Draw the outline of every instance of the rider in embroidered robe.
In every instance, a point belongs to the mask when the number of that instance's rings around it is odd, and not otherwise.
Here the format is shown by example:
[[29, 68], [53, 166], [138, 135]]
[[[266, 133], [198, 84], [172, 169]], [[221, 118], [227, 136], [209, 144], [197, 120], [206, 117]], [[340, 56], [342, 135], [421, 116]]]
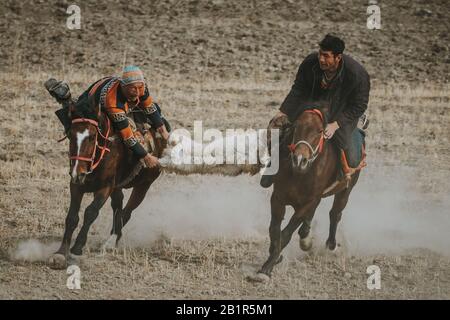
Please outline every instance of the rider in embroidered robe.
[[[146, 85], [143, 73], [137, 66], [126, 66], [123, 71], [120, 77], [106, 77], [99, 80], [92, 84], [77, 100], [76, 105], [87, 104], [92, 106], [99, 104], [103, 111], [105, 111], [112, 122], [115, 130], [119, 131], [124, 142], [133, 152], [137, 158], [142, 159], [148, 167], [156, 167], [159, 163], [157, 157], [149, 154], [139, 142], [134, 135], [128, 120], [127, 114], [131, 109], [140, 108], [144, 113], [155, 129], [167, 140], [169, 136], [165, 123], [167, 123], [161, 116], [159, 107], [153, 100]], [[70, 98], [70, 91], [66, 83], [50, 79], [46, 84], [46, 86], [52, 96], [56, 98], [58, 102], [63, 103], [63, 109], [58, 110], [56, 114], [67, 130], [71, 123], [67, 118], [68, 101]]]
[[137, 66], [128, 66], [124, 68], [122, 75], [119, 79], [115, 78], [108, 78], [100, 80], [90, 89], [89, 94], [99, 98], [101, 106], [110, 118], [116, 130], [120, 131], [123, 141], [133, 152], [139, 158], [143, 158], [148, 167], [153, 167], [158, 165], [158, 159], [147, 152], [134, 136], [126, 115], [130, 108], [138, 107], [142, 109], [158, 132], [167, 140], [169, 135], [161, 117], [145, 83], [144, 77], [142, 72]]

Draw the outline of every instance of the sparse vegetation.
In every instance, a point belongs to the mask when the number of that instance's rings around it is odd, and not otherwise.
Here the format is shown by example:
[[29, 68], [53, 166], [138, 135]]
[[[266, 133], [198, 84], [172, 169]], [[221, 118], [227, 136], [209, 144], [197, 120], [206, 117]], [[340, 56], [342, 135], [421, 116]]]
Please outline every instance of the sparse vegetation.
[[[383, 2], [382, 12], [385, 29], [377, 33], [365, 29], [365, 7], [340, 10], [328, 22], [319, 17], [323, 12], [299, 2], [303, 16], [310, 12], [313, 20], [302, 22], [295, 16], [297, 1], [276, 2], [280, 15], [264, 9], [269, 0], [251, 15], [233, 1], [198, 9], [188, 1], [176, 8], [157, 7], [158, 16], [130, 26], [133, 35], [127, 40], [116, 30], [122, 16], [109, 32], [100, 18], [106, 13], [86, 10], [86, 30], [80, 35], [61, 29], [62, 7], [55, 1], [39, 5], [36, 15], [28, 20], [16, 18], [27, 13], [29, 1], [7, 1], [0, 16], [1, 45], [0, 89], [0, 298], [7, 299], [103, 299], [135, 298], [238, 299], [245, 298], [302, 299], [307, 298], [348, 299], [409, 299], [450, 298], [450, 257], [425, 249], [414, 249], [399, 255], [369, 255], [355, 256], [342, 252], [335, 255], [323, 254], [319, 249], [301, 258], [287, 259], [277, 267], [271, 280], [265, 284], [248, 283], [244, 277], [263, 262], [268, 250], [268, 235], [230, 238], [211, 237], [205, 240], [159, 238], [153, 243], [139, 247], [126, 245], [103, 255], [97, 247], [106, 239], [111, 220], [111, 208], [106, 204], [99, 220], [92, 228], [82, 263], [82, 291], [71, 291], [66, 288], [67, 273], [49, 269], [44, 262], [16, 261], [11, 257], [20, 240], [33, 238], [49, 244], [60, 240], [69, 199], [68, 190], [67, 142], [56, 143], [63, 133], [54, 112], [57, 105], [44, 90], [43, 83], [51, 75], [68, 80], [74, 93], [79, 94], [87, 85], [105, 74], [116, 72], [124, 56], [123, 47], [131, 46], [128, 53], [129, 62], [140, 63], [151, 81], [152, 92], [161, 102], [165, 114], [174, 127], [192, 128], [194, 120], [202, 119], [205, 128], [264, 128], [286, 95], [300, 60], [326, 31], [335, 26], [347, 37], [349, 51], [363, 61], [373, 75], [369, 112], [371, 122], [367, 139], [369, 165], [380, 169], [376, 174], [385, 175], [403, 166], [415, 168], [417, 188], [423, 191], [424, 206], [448, 198], [450, 170], [450, 87], [448, 83], [448, 47], [433, 47], [435, 39], [426, 36], [442, 34], [442, 44], [448, 37], [448, 20], [438, 12], [447, 3], [435, 0], [429, 3], [433, 17], [413, 17], [416, 6], [401, 0], [391, 12], [387, 2]], [[384, 271], [382, 290], [369, 291], [366, 287], [366, 267], [375, 262]], [[127, 12], [130, 1], [118, 1], [112, 8], [114, 16]], [[110, 53], [102, 51], [113, 34], [119, 34]], [[421, 20], [417, 30], [409, 30], [410, 19]], [[47, 17], [41, 25], [37, 21], [39, 13]], [[89, 200], [89, 196], [83, 202], [80, 217]], [[315, 18], [324, 23], [317, 29]], [[146, 46], [137, 48], [144, 37]], [[239, 7], [239, 13], [227, 8]], [[371, 179], [363, 174], [361, 179]]]

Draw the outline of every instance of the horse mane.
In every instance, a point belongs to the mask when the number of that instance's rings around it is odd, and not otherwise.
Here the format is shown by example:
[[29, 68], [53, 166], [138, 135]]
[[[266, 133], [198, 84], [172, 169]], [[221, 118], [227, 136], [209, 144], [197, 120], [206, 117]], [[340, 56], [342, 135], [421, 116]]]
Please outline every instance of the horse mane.
[[96, 107], [92, 104], [90, 100], [85, 97], [81, 96], [78, 100], [78, 101], [74, 103], [73, 107], [71, 110], [71, 118], [74, 119], [79, 118], [83, 118], [98, 121], [100, 120], [98, 116], [98, 111]]
[[[323, 125], [325, 128], [328, 123], [328, 119], [330, 110], [330, 102], [324, 99], [318, 99], [316, 100], [310, 100], [304, 103], [304, 106], [303, 111], [316, 109], [320, 111], [322, 113], [323, 117]], [[297, 119], [300, 117], [301, 113], [299, 113], [297, 117]]]
[[95, 107], [92, 102], [88, 99], [84, 98], [81, 96], [78, 101], [74, 103], [71, 109], [71, 119], [73, 120], [79, 118], [88, 119], [92, 120], [97, 121], [101, 130], [104, 130], [105, 125], [102, 119], [101, 115], [104, 114], [104, 117], [108, 117], [103, 109], [99, 114], [99, 107]]

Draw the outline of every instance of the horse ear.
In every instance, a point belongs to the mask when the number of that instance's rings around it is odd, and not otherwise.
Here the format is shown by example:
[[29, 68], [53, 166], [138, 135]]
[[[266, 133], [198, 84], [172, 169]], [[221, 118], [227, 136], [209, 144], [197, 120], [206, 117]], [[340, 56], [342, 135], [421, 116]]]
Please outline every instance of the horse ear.
[[326, 126], [328, 122], [328, 120], [330, 109], [330, 105], [328, 101], [322, 100], [319, 105], [320, 105], [320, 111], [321, 111], [323, 116], [324, 126]]
[[71, 119], [73, 114], [75, 111], [75, 105], [76, 104], [73, 103], [69, 104], [68, 111], [68, 115], [69, 119]]

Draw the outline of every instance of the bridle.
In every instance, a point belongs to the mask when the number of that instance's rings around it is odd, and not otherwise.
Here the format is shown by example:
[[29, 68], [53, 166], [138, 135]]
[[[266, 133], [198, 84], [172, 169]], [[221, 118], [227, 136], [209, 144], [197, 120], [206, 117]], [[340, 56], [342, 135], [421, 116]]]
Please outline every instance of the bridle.
[[[109, 118], [106, 115], [106, 133], [107, 134], [103, 135], [99, 127], [99, 122], [91, 119], [79, 118], [72, 120], [72, 124], [79, 123], [88, 123], [96, 128], [95, 145], [92, 155], [88, 157], [69, 155], [69, 160], [74, 160], [85, 161], [89, 163], [89, 170], [87, 174], [91, 173], [99, 164], [103, 158], [106, 152], [110, 152], [110, 149], [106, 146], [109, 140], [108, 139], [110, 133], [111, 125]], [[98, 134], [102, 137], [104, 141], [103, 145], [99, 145], [98, 140]], [[101, 150], [100, 155], [96, 161], [95, 161], [97, 150], [97, 148]]]
[[[322, 130], [318, 133], [320, 134], [320, 138], [319, 142], [315, 148], [313, 148], [309, 142], [305, 140], [301, 140], [294, 144], [294, 143], [289, 144], [288, 147], [291, 153], [291, 155], [293, 155], [298, 146], [303, 144], [307, 146], [311, 152], [311, 156], [307, 161], [307, 165], [308, 165], [314, 161], [322, 151], [325, 139], [324, 136], [324, 131]], [[322, 121], [324, 120], [323, 115], [321, 111], [317, 109], [309, 109], [304, 111], [306, 113], [312, 113], [318, 115]], [[293, 157], [291, 157], [291, 158], [293, 162]]]

